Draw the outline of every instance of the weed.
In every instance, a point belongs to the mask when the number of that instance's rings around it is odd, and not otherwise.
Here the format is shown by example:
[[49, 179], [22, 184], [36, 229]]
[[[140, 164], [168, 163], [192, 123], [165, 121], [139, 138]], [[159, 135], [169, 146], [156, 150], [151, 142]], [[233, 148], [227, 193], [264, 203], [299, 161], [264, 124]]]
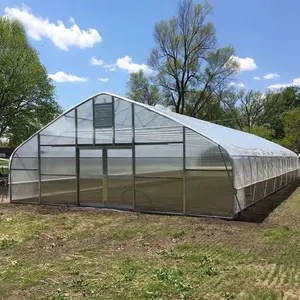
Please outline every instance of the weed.
[[68, 293], [63, 292], [61, 289], [58, 289], [54, 294], [50, 296], [49, 300], [67, 300], [71, 299]]
[[7, 249], [11, 247], [17, 243], [17, 241], [12, 238], [5, 238], [1, 240], [0, 241], [0, 250]]
[[265, 240], [270, 243], [278, 243], [283, 242], [287, 240], [291, 237], [297, 234], [297, 231], [293, 229], [291, 229], [287, 227], [282, 227], [284, 228], [269, 229], [265, 229], [267, 230], [263, 231], [262, 235]]

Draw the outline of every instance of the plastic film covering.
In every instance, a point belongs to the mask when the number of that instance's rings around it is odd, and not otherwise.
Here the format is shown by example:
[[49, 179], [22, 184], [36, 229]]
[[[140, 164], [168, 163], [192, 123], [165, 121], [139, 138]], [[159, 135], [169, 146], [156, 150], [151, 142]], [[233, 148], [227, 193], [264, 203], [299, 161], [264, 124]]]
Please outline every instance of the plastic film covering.
[[161, 142], [165, 143], [176, 142], [182, 142], [183, 138], [182, 129], [183, 127], [179, 124], [161, 115], [143, 107], [136, 105], [134, 108], [135, 114], [134, 118], [135, 122], [135, 139], [136, 143], [140, 142], [147, 143], [157, 143]]
[[72, 176], [52, 175], [41, 175], [41, 203], [43, 204], [62, 205], [60, 204], [67, 205], [76, 205], [76, 177]]
[[42, 146], [40, 152], [41, 156], [40, 160], [41, 164], [41, 203], [46, 204], [57, 204], [76, 205], [76, 162], [75, 155], [76, 157], [75, 147]]
[[80, 205], [87, 206], [103, 206], [103, 163], [102, 150], [98, 149], [89, 150], [81, 149], [79, 158], [80, 170], [80, 195], [79, 197]]
[[38, 181], [39, 183], [38, 168], [38, 145], [37, 136], [35, 136], [30, 139], [24, 144], [15, 151], [10, 167], [11, 198], [11, 201], [34, 202], [39, 202], [39, 188]]
[[38, 171], [24, 170], [10, 170], [11, 182], [11, 198], [12, 202], [20, 202], [39, 203], [39, 178]]
[[227, 153], [217, 145], [204, 137], [188, 129], [187, 128], [185, 134], [186, 140], [185, 144], [186, 148], [186, 154], [185, 191], [186, 195], [185, 196], [186, 201], [185, 212], [192, 215], [209, 215], [231, 217], [234, 215], [234, 192], [231, 181], [232, 173], [230, 162]]
[[183, 179], [175, 178], [144, 178], [136, 177], [136, 210], [141, 211], [147, 211], [173, 213], [183, 213]]
[[62, 116], [46, 127], [40, 132], [40, 145], [63, 145], [68, 144], [75, 145], [75, 114], [74, 109], [68, 113]]
[[108, 207], [112, 207], [128, 209], [133, 209], [133, 172], [132, 153], [132, 149], [108, 149], [107, 169], [108, 183], [108, 199], [107, 203]]
[[94, 101], [90, 100], [80, 105], [77, 109], [77, 122], [78, 140], [78, 144], [93, 144], [93, 102]]
[[131, 143], [132, 141], [132, 104], [119, 98], [115, 97], [114, 100], [114, 108], [115, 116], [114, 114], [115, 134], [115, 143]]
[[136, 175], [141, 177], [174, 177], [183, 178], [183, 146], [182, 142], [177, 144], [157, 145], [140, 145], [136, 146], [135, 158], [136, 171]]

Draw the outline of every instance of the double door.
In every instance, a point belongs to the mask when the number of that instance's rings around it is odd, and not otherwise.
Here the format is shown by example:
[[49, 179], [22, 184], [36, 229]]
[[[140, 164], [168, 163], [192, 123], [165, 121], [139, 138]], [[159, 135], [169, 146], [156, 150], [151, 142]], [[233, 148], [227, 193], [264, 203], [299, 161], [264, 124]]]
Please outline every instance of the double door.
[[79, 151], [79, 202], [81, 206], [93, 206], [126, 209], [133, 209], [133, 197], [134, 193], [133, 178], [133, 171], [132, 148], [124, 148], [104, 147], [106, 148], [97, 149], [93, 148], [91, 149], [81, 148]]

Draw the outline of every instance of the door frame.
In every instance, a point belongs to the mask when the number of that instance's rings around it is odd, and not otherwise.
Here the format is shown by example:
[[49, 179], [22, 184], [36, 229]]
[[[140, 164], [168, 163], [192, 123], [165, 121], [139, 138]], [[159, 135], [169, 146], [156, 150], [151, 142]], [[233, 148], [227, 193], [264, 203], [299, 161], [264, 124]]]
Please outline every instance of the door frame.
[[92, 145], [86, 145], [82, 146], [76, 146], [76, 175], [77, 181], [76, 179], [77, 185], [76, 189], [77, 191], [77, 206], [83, 206], [80, 202], [80, 150], [102, 150], [102, 176], [103, 176], [102, 180], [103, 206], [100, 207], [110, 208], [109, 202], [108, 200], [109, 196], [108, 191], [108, 182], [109, 178], [108, 169], [108, 150], [132, 150], [132, 178], [133, 190], [132, 209], [136, 208], [135, 207], [135, 147], [131, 145]]

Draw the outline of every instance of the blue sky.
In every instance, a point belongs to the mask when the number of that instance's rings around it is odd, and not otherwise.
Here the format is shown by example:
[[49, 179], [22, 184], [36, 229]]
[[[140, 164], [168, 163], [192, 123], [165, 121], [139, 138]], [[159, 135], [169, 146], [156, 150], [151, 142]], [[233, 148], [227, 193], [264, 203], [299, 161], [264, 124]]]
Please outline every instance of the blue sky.
[[[153, 44], [152, 33], [155, 22], [166, 19], [175, 14], [177, 7], [177, 0], [97, 0], [92, 1], [68, 0], [53, 0], [49, 1], [27, 0], [0, 0], [0, 10], [2, 15], [6, 14], [21, 21], [25, 25], [31, 45], [39, 51], [41, 61], [46, 67], [56, 86], [56, 94], [58, 102], [65, 108], [69, 108], [97, 92], [106, 91], [125, 96], [127, 89], [126, 84], [129, 77], [129, 73], [141, 68], [147, 72], [149, 69], [146, 63]], [[237, 77], [235, 84], [251, 89], [263, 91], [271, 85], [274, 89], [290, 84], [300, 85], [300, 40], [298, 39], [300, 24], [300, 0], [210, 0], [214, 13], [210, 18], [216, 26], [217, 38], [220, 47], [231, 44], [235, 47], [236, 55], [242, 64], [242, 70]], [[97, 59], [98, 65], [93, 65], [91, 61], [93, 57]]]

